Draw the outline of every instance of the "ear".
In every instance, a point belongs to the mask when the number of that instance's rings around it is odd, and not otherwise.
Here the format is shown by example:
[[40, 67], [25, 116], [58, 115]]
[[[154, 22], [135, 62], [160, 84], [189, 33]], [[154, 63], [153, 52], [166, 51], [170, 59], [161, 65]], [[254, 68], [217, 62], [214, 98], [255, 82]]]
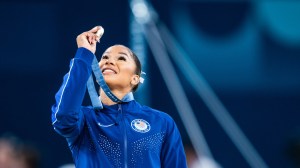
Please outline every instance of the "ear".
[[141, 78], [137, 75], [133, 75], [131, 79], [131, 85], [136, 86], [134, 85], [138, 85], [139, 81], [139, 78]]

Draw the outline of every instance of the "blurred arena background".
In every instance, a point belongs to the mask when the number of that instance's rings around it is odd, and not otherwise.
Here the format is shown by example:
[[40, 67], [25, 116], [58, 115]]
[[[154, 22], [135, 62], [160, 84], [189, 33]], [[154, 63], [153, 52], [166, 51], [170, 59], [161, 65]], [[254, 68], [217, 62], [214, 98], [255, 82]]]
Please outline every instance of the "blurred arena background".
[[[300, 24], [300, 1], [288, 0], [261, 0], [257, 1], [221, 0], [148, 0], [156, 12], [156, 21], [165, 25], [186, 53], [186, 57], [190, 59], [226, 108], [231, 116], [268, 167], [277, 168], [299, 167], [300, 157]], [[1, 0], [0, 5], [0, 31], [1, 35], [0, 46], [1, 101], [0, 108], [0, 136], [6, 139], [7, 135], [14, 137], [35, 149], [34, 156], [38, 155], [39, 167], [46, 168], [54, 168], [72, 162], [71, 154], [64, 139], [55, 133], [51, 125], [50, 114], [50, 108], [54, 101], [54, 96], [61, 84], [63, 75], [67, 72], [70, 59], [74, 56], [77, 47], [75, 39], [77, 35], [97, 25], [103, 25], [105, 32], [95, 54], [99, 57], [106, 48], [114, 44], [123, 44], [132, 48], [138, 42], [145, 44], [140, 48], [135, 48], [144, 54], [142, 63], [146, 72], [145, 83], [136, 93], [138, 101], [157, 109], [167, 112], [174, 118], [180, 130], [189, 157], [193, 157], [192, 143], [161, 74], [161, 70], [154, 59], [152, 49], [147, 44], [145, 39], [136, 39], [132, 13], [130, 1], [115, 0], [105, 1], [84, 1], [30, 0], [26, 1], [16, 0]], [[205, 138], [214, 160], [222, 167], [227, 168], [242, 168], [251, 167], [216, 119], [202, 99], [196, 92], [179, 65], [174, 67]], [[83, 105], [89, 105], [90, 101], [87, 95]]]

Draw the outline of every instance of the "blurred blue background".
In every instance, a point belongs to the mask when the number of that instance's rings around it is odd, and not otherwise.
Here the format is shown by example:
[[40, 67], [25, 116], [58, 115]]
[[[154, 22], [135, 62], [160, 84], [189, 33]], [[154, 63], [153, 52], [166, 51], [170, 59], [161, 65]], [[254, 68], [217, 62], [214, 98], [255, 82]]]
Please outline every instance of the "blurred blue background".
[[[250, 1], [224, 0], [220, 1], [200, 0], [149, 0], [157, 12], [161, 21], [165, 23], [193, 61], [248, 138], [269, 167], [296, 167], [294, 158], [300, 155], [297, 146], [300, 135], [300, 33], [300, 2], [292, 0], [284, 0], [272, 1], [268, 0]], [[1, 105], [0, 134], [11, 133], [23, 140], [32, 144], [38, 149], [41, 157], [41, 168], [53, 168], [63, 164], [72, 162], [71, 154], [64, 139], [54, 132], [50, 119], [50, 108], [54, 101], [54, 95], [59, 88], [64, 74], [68, 71], [69, 62], [76, 52], [76, 36], [82, 32], [90, 29], [96, 25], [103, 25], [105, 33], [95, 55], [100, 56], [107, 47], [116, 44], [122, 44], [130, 46], [130, 19], [131, 11], [128, 1], [115, 0], [107, 1], [70, 1], [30, 0], [26, 2], [18, 0], [2, 1], [0, 3], [0, 30], [1, 38], [0, 43]], [[249, 166], [212, 115], [202, 100], [195, 92], [182, 74], [178, 71], [179, 76], [215, 159], [222, 166], [226, 168], [245, 168]], [[146, 81], [149, 90], [146, 105], [166, 112], [174, 118], [180, 130], [185, 145], [190, 145], [189, 139], [159, 71], [150, 50], [148, 50]], [[83, 105], [91, 104], [87, 95]]]

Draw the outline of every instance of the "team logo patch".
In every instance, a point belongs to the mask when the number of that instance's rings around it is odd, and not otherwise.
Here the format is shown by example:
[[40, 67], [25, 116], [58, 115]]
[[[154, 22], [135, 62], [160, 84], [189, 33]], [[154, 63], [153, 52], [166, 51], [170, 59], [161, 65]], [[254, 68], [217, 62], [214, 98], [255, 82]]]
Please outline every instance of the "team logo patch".
[[141, 133], [145, 133], [149, 131], [151, 128], [150, 124], [146, 121], [142, 119], [136, 119], [132, 121], [131, 124], [132, 129], [136, 131]]

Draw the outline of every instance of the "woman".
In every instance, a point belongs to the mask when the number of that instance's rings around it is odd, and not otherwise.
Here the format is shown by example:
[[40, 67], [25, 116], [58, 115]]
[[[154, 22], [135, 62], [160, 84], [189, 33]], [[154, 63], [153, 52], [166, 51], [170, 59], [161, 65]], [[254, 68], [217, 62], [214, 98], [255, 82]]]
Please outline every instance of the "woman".
[[[180, 134], [175, 123], [170, 116], [165, 113], [141, 105], [134, 100], [128, 102], [116, 103], [109, 99], [101, 89], [100, 94], [101, 100], [104, 106], [102, 110], [96, 110], [91, 107], [82, 107], [81, 105], [85, 94], [87, 81], [92, 72], [91, 65], [96, 49], [96, 44], [99, 38], [95, 33], [101, 28], [98, 26], [88, 31], [81, 34], [77, 37], [78, 49], [74, 59], [72, 59], [69, 72], [65, 75], [63, 84], [55, 97], [57, 102], [52, 107], [52, 120], [54, 128], [59, 134], [66, 138], [72, 154], [76, 167], [81, 168], [119, 167], [132, 168], [136, 167], [151, 168], [165, 167], [180, 168], [186, 167], [186, 161]], [[138, 59], [132, 51], [126, 47], [121, 45], [114, 45], [106, 50], [103, 55], [99, 64], [105, 80], [114, 95], [121, 99], [126, 95], [136, 89], [139, 83], [141, 71], [140, 63]]]

